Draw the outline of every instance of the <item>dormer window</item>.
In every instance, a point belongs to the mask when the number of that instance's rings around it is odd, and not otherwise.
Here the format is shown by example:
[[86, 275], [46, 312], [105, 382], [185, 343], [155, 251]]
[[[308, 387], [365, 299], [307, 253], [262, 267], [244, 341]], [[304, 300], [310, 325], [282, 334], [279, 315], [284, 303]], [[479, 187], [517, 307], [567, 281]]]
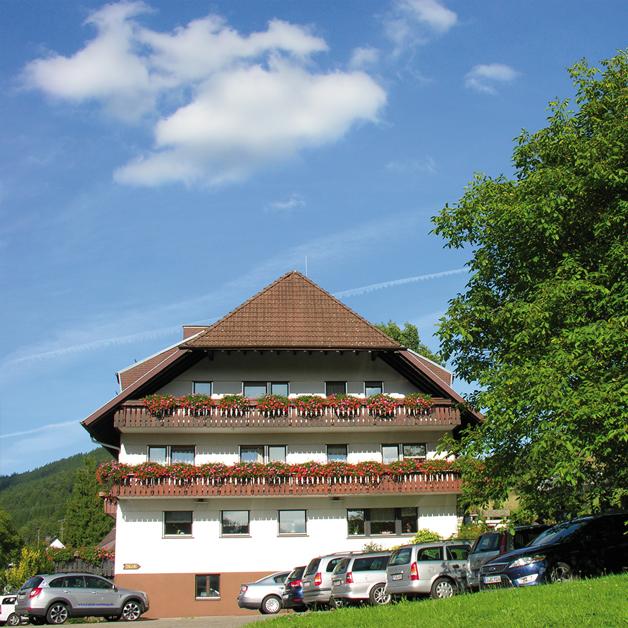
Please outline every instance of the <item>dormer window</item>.
[[326, 395], [328, 396], [333, 395], [346, 394], [346, 387], [347, 389], [346, 381], [328, 381], [324, 384], [326, 384]]

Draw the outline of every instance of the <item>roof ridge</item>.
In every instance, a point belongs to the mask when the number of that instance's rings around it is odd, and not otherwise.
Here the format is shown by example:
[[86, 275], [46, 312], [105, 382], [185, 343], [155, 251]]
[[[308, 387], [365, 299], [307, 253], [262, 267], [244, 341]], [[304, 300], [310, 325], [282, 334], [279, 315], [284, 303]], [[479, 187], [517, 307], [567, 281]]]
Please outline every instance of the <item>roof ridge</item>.
[[344, 309], [351, 314], [355, 316], [365, 323], [387, 340], [398, 344], [399, 348], [401, 349], [406, 348], [379, 329], [376, 325], [372, 323], [341, 301], [331, 293], [325, 290], [309, 278], [310, 277], [305, 276], [298, 271], [294, 271], [292, 272], [298, 275], [315, 288], [333, 300]]
[[[221, 318], [213, 323], [196, 339], [200, 339], [214, 329], [218, 325], [233, 317], [234, 315], [252, 302], [259, 298], [278, 283], [294, 273], [299, 274], [297, 270], [292, 270], [285, 273], [263, 288], [243, 302], [229, 312]], [[183, 342], [188, 342], [192, 338], [188, 338]]]

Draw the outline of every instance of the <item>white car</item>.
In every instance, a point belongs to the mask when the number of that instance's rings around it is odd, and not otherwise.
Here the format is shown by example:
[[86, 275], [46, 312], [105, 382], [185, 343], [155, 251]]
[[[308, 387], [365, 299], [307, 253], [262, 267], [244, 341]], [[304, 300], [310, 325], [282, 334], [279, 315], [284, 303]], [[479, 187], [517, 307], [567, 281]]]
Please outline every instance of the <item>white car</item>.
[[21, 621], [19, 617], [15, 612], [16, 595], [3, 596], [0, 600], [0, 625], [4, 625], [15, 626], [20, 625]]

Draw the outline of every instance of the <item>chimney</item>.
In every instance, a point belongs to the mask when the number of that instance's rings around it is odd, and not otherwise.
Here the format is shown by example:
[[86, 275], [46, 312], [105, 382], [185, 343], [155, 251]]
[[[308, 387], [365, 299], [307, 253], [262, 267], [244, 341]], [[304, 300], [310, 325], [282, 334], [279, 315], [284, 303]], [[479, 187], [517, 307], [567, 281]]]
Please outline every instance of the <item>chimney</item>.
[[192, 336], [198, 333], [207, 329], [207, 326], [191, 325], [183, 325], [182, 330], [183, 328], [183, 340], [187, 339]]

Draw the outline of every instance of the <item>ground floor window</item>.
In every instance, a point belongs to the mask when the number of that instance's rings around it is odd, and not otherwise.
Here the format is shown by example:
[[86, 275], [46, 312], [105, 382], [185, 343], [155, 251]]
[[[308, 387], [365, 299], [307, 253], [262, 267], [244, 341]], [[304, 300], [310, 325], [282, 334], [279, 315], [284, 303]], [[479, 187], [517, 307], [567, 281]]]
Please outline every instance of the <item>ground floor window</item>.
[[218, 574], [195, 575], [195, 597], [198, 599], [216, 599], [220, 598], [220, 575]]
[[193, 515], [192, 511], [164, 511], [164, 536], [192, 536], [192, 527]]
[[385, 508], [363, 509], [347, 509], [348, 536], [395, 535], [416, 533], [418, 529], [417, 521], [418, 517], [417, 508], [413, 507], [406, 508]]
[[235, 511], [222, 511], [221, 515], [222, 535], [249, 535], [249, 511]]
[[306, 534], [307, 524], [305, 510], [278, 510], [278, 515], [279, 535], [301, 534]]

